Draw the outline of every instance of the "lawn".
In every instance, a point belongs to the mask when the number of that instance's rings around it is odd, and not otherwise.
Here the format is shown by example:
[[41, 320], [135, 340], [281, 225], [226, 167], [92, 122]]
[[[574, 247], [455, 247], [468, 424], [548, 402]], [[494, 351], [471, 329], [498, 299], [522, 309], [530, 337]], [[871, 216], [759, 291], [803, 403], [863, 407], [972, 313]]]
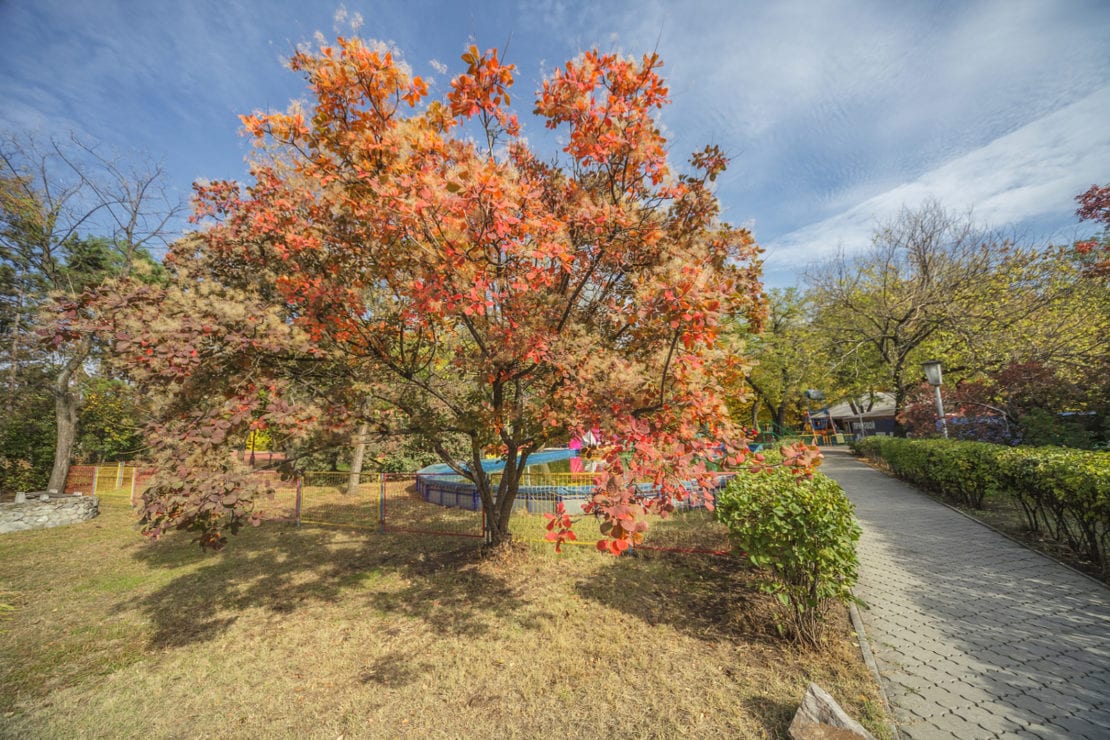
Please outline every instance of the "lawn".
[[[476, 540], [272, 522], [239, 535], [222, 554], [203, 553], [182, 533], [151, 544], [138, 535], [125, 497], [105, 497], [99, 518], [76, 526], [0, 536], [0, 603], [15, 607], [0, 611], [0, 734], [7, 736], [284, 737], [634, 736], [782, 737], [808, 681], [818, 681], [878, 735], [884, 733], [877, 691], [859, 657], [844, 614], [837, 614], [823, 649], [808, 651], [780, 642], [766, 621], [767, 603], [752, 587], [752, 573], [740, 559], [660, 552], [613, 559], [581, 546], [556, 556], [547, 545], [525, 544], [495, 558], [479, 558]], [[660, 541], [686, 542], [707, 530], [702, 513], [677, 518], [660, 531]], [[540, 531], [540, 517], [523, 517], [518, 526], [526, 538]]]

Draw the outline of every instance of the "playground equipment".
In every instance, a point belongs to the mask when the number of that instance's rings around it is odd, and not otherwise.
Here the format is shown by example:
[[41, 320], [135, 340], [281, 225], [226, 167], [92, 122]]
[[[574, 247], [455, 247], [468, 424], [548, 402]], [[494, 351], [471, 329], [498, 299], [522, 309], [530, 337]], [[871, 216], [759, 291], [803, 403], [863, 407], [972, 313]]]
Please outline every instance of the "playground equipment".
[[806, 399], [805, 422], [803, 429], [803, 437], [808, 437], [811, 444], [824, 445], [845, 443], [844, 434], [838, 430], [827, 405], [818, 411], [818, 416], [814, 416], [810, 406], [810, 401], [822, 402], [826, 400], [825, 393], [815, 389], [808, 389], [803, 393]]
[[[600, 470], [600, 461], [581, 458], [578, 450], [566, 448], [546, 450], [530, 455], [521, 478], [517, 496], [513, 505], [514, 511], [526, 511], [530, 513], [554, 513], [558, 504], [562, 502], [568, 515], [583, 514], [582, 507], [592, 496], [597, 486], [597, 474]], [[459, 474], [446, 464], [434, 464], [417, 471], [415, 485], [418, 495], [430, 504], [480, 511], [482, 504], [475, 484]], [[483, 462], [482, 469], [489, 473], [494, 486], [505, 465], [504, 459], [493, 459]], [[692, 504], [688, 498], [674, 503], [678, 510], [701, 507], [702, 503]], [[654, 485], [646, 482], [636, 485], [643, 493], [650, 494]], [[723, 485], [729, 476], [722, 475], [719, 482]]]

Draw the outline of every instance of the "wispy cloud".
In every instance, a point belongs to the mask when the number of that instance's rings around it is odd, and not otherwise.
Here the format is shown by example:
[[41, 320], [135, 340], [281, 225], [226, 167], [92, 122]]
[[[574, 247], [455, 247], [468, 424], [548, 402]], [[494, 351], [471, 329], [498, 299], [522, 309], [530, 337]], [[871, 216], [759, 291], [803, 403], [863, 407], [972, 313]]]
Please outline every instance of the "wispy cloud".
[[1095, 3], [979, 2], [952, 5], [880, 4], [859, 0], [819, 3], [790, 0], [779, 3], [700, 2], [677, 10], [660, 0], [621, 7], [621, 41], [629, 51], [659, 43], [675, 103], [665, 115], [677, 156], [707, 141], [720, 144], [735, 158], [718, 191], [728, 218], [742, 223], [754, 218], [756, 237], [770, 248], [765, 273], [770, 284], [792, 284], [805, 264], [841, 245], [850, 250], [868, 245], [875, 223], [930, 195], [951, 208], [974, 208], [977, 219], [999, 226], [1023, 226], [1039, 234], [1074, 222], [1072, 197], [1090, 184], [1108, 178], [1110, 55], [1104, 42], [1110, 32], [1110, 6]]
[[997, 226], [1028, 224], [1075, 211], [1074, 197], [1094, 182], [1103, 182], [1110, 171], [1110, 132], [1106, 125], [1110, 104], [1110, 85], [1080, 100], [933, 169], [919, 177], [875, 195], [831, 217], [790, 232], [768, 244], [768, 271], [797, 267], [828, 256], [840, 248], [851, 250], [867, 246], [876, 224], [894, 216], [904, 206], [913, 207], [932, 197], [955, 210], [972, 209], [977, 221]]

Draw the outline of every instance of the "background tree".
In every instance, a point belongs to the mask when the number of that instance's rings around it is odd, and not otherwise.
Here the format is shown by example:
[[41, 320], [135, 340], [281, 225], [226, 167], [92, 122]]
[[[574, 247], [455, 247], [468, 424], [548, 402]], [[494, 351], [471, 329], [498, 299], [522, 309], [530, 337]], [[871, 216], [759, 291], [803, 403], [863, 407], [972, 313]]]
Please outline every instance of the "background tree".
[[73, 302], [109, 276], [126, 272], [137, 259], [149, 259], [148, 248], [160, 243], [178, 207], [162, 188], [162, 171], [156, 167], [133, 170], [73, 136], [65, 143], [53, 140], [43, 147], [29, 137], [8, 135], [0, 144], [0, 320], [9, 405], [19, 396], [33, 392], [31, 384], [44, 382], [54, 404], [54, 430], [53, 461], [47, 487], [63, 490], [77, 435], [78, 418], [81, 405], [80, 384], [97, 345], [93, 335], [83, 334], [45, 348], [38, 341], [38, 331], [44, 329], [43, 312], [48, 303], [58, 300]]
[[54, 457], [53, 400], [49, 393], [50, 379], [40, 367], [26, 366], [18, 377], [23, 389], [8, 400], [0, 430], [0, 492], [43, 490]]
[[[1038, 363], [1013, 363], [1000, 370], [985, 374], [979, 380], [963, 380], [941, 386], [945, 409], [954, 416], [948, 426], [950, 437], [1007, 444], [1052, 445], [1087, 448], [1104, 441], [1103, 412], [1088, 406], [1087, 391], [1059, 372]], [[920, 437], [941, 435], [936, 413], [933, 388], [923, 382], [909, 394], [901, 418], [910, 436]]]
[[1041, 249], [1014, 249], [1004, 256], [997, 268], [979, 282], [968, 315], [937, 332], [925, 351], [945, 360], [950, 380], [945, 383], [958, 391], [952, 410], [966, 405], [968, 417], [975, 418], [988, 405], [1004, 415], [1009, 430], [969, 427], [968, 433], [1019, 440], [1026, 444], [1047, 444], [1053, 440], [1073, 446], [1087, 446], [1098, 442], [1110, 392], [1110, 347], [1105, 340], [1110, 333], [1110, 286], [1074, 249], [1049, 247]]
[[865, 369], [856, 382], [893, 393], [897, 413], [902, 412], [907, 392], [920, 381], [920, 362], [950, 345], [987, 329], [1006, 331], [1014, 318], [981, 301], [983, 285], [998, 285], [997, 278], [1031, 257], [1028, 252], [1014, 251], [1008, 243], [975, 227], [969, 218], [953, 216], [935, 202], [929, 202], [916, 210], [904, 209], [896, 219], [876, 230], [871, 250], [851, 258], [842, 253], [833, 260], [806, 272], [816, 307], [814, 325], [829, 344], [829, 350], [844, 366]]
[[805, 409], [804, 391], [809, 388], [819, 388], [832, 395], [830, 371], [834, 365], [812, 323], [812, 305], [808, 297], [795, 288], [775, 289], [768, 292], [767, 314], [762, 333], [750, 335], [745, 342], [753, 366], [746, 379], [757, 403], [752, 409], [757, 421], [759, 408], [765, 409], [770, 418], [770, 428], [780, 435], [788, 425], [800, 423]]
[[[615, 552], [641, 537], [647, 507], [666, 511], [691, 481], [710, 486], [705, 461], [742, 443], [728, 416], [721, 388], [741, 363], [723, 350], [721, 318], [759, 309], [757, 250], [749, 232], [721, 223], [711, 185], [726, 163], [713, 146], [693, 155], [693, 175], [672, 173], [654, 113], [668, 101], [654, 55], [635, 60], [589, 51], [546, 80], [534, 106], [547, 127], [564, 129], [566, 164], [544, 162], [530, 151], [508, 106], [514, 68], [472, 47], [463, 57], [468, 70], [454, 79], [445, 100], [420, 106], [428, 90], [384, 49], [341, 38], [336, 47], [294, 54], [290, 66], [306, 75], [311, 93], [309, 108], [247, 116], [243, 121], [259, 147], [249, 187], [222, 182], [198, 188], [198, 216], [214, 224], [169, 255], [175, 284], [157, 299], [162, 320], [144, 322], [151, 298], [118, 298], [144, 307], [117, 338], [148, 386], [171, 382], [172, 396], [161, 404], [162, 458], [189, 462], [148, 492], [144, 519], [151, 534], [173, 525], [200, 529], [205, 544], [222, 545], [221, 529], [250, 520], [256, 488], [229, 467], [222, 441], [256, 423], [276, 434], [367, 421], [378, 434], [413, 433], [478, 488], [493, 544], [509, 540], [508, 519], [527, 455], [578, 430], [600, 427], [612, 443], [607, 480], [593, 501]], [[497, 483], [481, 467], [488, 452], [507, 464]], [[633, 483], [653, 479], [663, 496], [645, 500]], [[222, 471], [213, 484], [197, 482], [196, 470]], [[451, 450], [460, 442], [467, 453], [462, 461]], [[791, 460], [804, 466], [807, 454], [798, 450]]]
[[121, 380], [97, 374], [84, 382], [80, 391], [82, 402], [78, 425], [79, 431], [74, 450], [74, 461], [95, 464], [104, 462], [133, 461], [141, 457], [144, 447], [142, 433], [149, 416], [142, 399], [132, 385]]
[[[940, 261], [915, 257], [908, 268], [891, 269], [891, 260], [875, 259], [875, 254], [856, 262], [851, 273], [840, 260], [829, 274], [816, 274], [814, 299], [822, 306], [816, 323], [835, 329], [837, 342], [878, 388], [904, 391], [898, 405], [899, 417], [920, 434], [938, 432], [932, 401], [921, 394], [918, 362], [939, 357], [946, 365], [946, 408], [968, 419], [994, 415], [980, 423], [962, 423], [959, 433], [998, 441], [1068, 439], [1070, 444], [1087, 444], [1099, 438], [1096, 427], [1061, 436], [1034, 427], [1073, 427], [1075, 419], [1101, 419], [1110, 387], [1110, 351], [1104, 338], [1110, 333], [1110, 287], [1083, 255], [1072, 249], [1022, 247], [990, 237], [967, 237], [966, 221], [958, 239], [932, 237], [949, 233], [951, 222], [932, 204], [928, 221], [944, 228], [919, 229], [920, 212], [902, 223], [913, 225], [913, 240], [941, 253]], [[832, 278], [849, 274], [853, 282]], [[1058, 415], [1071, 412], [1070, 422]]]

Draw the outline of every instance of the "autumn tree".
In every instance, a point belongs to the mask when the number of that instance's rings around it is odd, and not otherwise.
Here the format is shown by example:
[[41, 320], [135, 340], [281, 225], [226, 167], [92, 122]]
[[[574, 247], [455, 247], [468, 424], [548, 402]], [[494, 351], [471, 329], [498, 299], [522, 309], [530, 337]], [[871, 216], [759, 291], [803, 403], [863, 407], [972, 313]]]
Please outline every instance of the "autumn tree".
[[85, 463], [95, 463], [138, 460], [143, 453], [142, 431], [149, 417], [143, 403], [143, 399], [132, 385], [123, 381], [103, 374], [88, 378], [81, 390], [82, 404], [79, 417], [79, 432], [74, 448], [74, 460]]
[[94, 147], [75, 137], [42, 145], [27, 136], [8, 135], [0, 141], [0, 325], [8, 404], [15, 404], [16, 397], [36, 392], [32, 384], [39, 377], [53, 402], [54, 434], [53, 464], [47, 487], [62, 490], [74, 448], [81, 405], [80, 383], [98, 344], [95, 334], [87, 333], [44, 347], [39, 336], [54, 313], [44, 310], [54, 301], [73, 302], [110, 276], [128, 272], [135, 260], [149, 260], [148, 248], [160, 244], [178, 207], [162, 187], [163, 174], [157, 166], [133, 167], [105, 156]]
[[1081, 221], [1091, 221], [1102, 225], [1103, 231], [1101, 235], [1078, 242], [1074, 246], [1075, 252], [1084, 266], [1087, 273], [1093, 277], [1105, 279], [1110, 276], [1110, 185], [1104, 186], [1092, 185], [1089, 189], [1074, 199], [1081, 205], [1075, 213]]
[[[668, 99], [655, 54], [633, 59], [590, 51], [556, 71], [537, 94], [533, 109], [545, 126], [563, 132], [565, 160], [545, 161], [530, 149], [509, 103], [514, 70], [493, 51], [468, 50], [444, 100], [427, 101], [429, 87], [386, 48], [340, 37], [336, 46], [295, 53], [289, 65], [307, 78], [311, 101], [282, 112], [257, 112], [242, 119], [257, 148], [249, 185], [215, 181], [198, 188], [197, 215], [208, 228], [170, 252], [176, 298], [137, 298], [132, 305], [160, 305], [160, 322], [133, 321], [113, 334], [149, 385], [171, 383], [172, 395], [162, 406], [163, 459], [189, 461], [147, 493], [144, 522], [153, 535], [172, 525], [198, 529], [205, 544], [222, 545], [222, 530], [252, 519], [258, 484], [228, 468], [224, 440], [254, 425], [306, 434], [313, 425], [343, 426], [348, 436], [366, 422], [372, 434], [415, 434], [478, 488], [492, 544], [509, 541], [508, 519], [528, 455], [577, 431], [597, 427], [614, 443], [606, 475], [592, 502], [615, 553], [641, 538], [647, 509], [666, 511], [694, 485], [707, 492], [712, 483], [705, 464], [743, 443], [730, 422], [720, 388], [737, 377], [741, 362], [722, 350], [722, 317], [759, 312], [758, 248], [749, 233], [721, 221], [712, 185], [727, 163], [715, 146], [694, 154], [689, 175], [673, 172], [656, 116]], [[504, 474], [495, 480], [481, 466], [487, 453], [505, 460]], [[644, 496], [634, 481], [653, 480], [659, 498]], [[794, 461], [804, 465], [809, 454], [797, 449]], [[165, 306], [200, 307], [199, 315]]]

